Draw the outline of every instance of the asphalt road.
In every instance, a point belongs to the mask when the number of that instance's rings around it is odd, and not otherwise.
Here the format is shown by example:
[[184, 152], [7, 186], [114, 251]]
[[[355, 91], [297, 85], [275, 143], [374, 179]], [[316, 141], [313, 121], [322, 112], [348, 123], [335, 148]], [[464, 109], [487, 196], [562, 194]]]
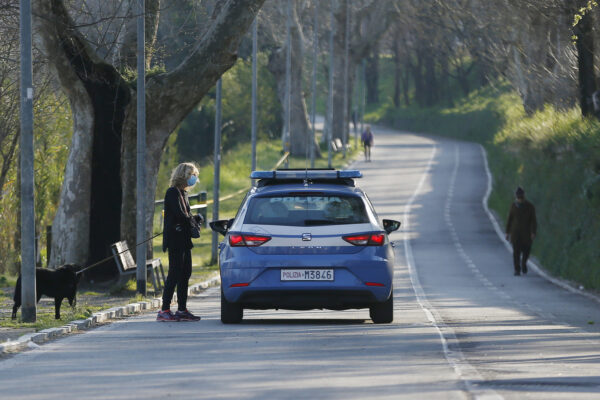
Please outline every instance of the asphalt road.
[[[373, 325], [366, 310], [337, 312], [323, 311], [247, 311], [241, 325], [222, 325], [219, 320], [219, 294], [218, 287], [190, 300], [189, 308], [203, 317], [199, 323], [156, 323], [153, 314], [138, 316], [60, 340], [0, 362], [0, 397], [26, 399], [103, 398], [126, 399], [180, 398], [283, 399], [373, 399], [466, 399], [559, 399], [600, 398], [599, 330], [600, 314], [598, 303], [557, 287], [534, 273], [519, 277], [512, 276], [511, 256], [494, 230], [481, 202], [489, 185], [483, 155], [479, 145], [376, 129], [372, 163], [356, 162], [366, 177], [359, 184], [366, 189], [381, 218], [402, 220], [403, 228], [391, 236], [396, 245], [395, 318], [393, 325]], [[540, 220], [540, 234], [550, 234]]]

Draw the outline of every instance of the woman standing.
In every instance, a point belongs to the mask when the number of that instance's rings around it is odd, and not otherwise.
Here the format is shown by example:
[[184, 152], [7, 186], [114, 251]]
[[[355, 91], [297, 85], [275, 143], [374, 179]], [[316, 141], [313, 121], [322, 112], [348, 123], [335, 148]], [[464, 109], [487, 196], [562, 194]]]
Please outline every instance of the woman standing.
[[[163, 251], [168, 251], [169, 266], [168, 275], [164, 287], [161, 311], [158, 312], [157, 321], [197, 321], [201, 318], [191, 313], [186, 309], [188, 285], [192, 270], [191, 255], [191, 249], [193, 245], [191, 239], [191, 226], [190, 219], [192, 218], [187, 191], [197, 183], [199, 171], [193, 163], [181, 163], [173, 171], [170, 182], [170, 186], [166, 192], [164, 202], [164, 218]], [[178, 312], [174, 313], [169, 310], [175, 287], [177, 287]]]

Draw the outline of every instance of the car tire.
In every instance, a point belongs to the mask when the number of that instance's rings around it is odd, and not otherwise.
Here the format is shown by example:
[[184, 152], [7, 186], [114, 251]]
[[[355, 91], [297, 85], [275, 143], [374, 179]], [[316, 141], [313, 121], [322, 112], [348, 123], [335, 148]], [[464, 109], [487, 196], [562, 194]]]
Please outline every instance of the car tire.
[[386, 301], [376, 304], [370, 307], [370, 316], [374, 324], [389, 323], [393, 322], [393, 290], [389, 297]]
[[241, 322], [243, 318], [243, 307], [239, 304], [233, 303], [228, 301], [224, 295], [223, 291], [221, 289], [221, 322], [225, 324], [232, 324]]

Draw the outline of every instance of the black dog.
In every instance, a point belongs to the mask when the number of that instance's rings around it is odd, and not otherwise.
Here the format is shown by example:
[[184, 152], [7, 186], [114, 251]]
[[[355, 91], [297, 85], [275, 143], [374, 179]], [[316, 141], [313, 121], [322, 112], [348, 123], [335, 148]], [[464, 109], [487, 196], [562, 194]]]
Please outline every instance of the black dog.
[[[60, 320], [60, 309], [63, 298], [67, 298], [71, 306], [75, 308], [76, 300], [76, 291], [80, 276], [82, 276], [75, 273], [82, 268], [71, 264], [67, 264], [54, 270], [41, 268], [36, 268], [36, 290], [37, 296], [36, 300], [38, 303], [42, 295], [55, 298], [55, 318]], [[19, 276], [16, 284], [14, 298], [14, 304], [12, 314], [12, 319], [15, 319], [18, 308], [21, 306], [21, 276]]]

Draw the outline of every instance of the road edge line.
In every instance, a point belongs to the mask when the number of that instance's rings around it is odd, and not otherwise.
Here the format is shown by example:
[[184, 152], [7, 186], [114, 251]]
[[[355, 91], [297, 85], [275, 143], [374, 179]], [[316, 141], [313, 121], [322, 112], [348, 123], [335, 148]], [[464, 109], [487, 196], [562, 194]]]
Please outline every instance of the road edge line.
[[[446, 361], [450, 365], [464, 385], [465, 391], [478, 399], [504, 399], [497, 392], [491, 389], [481, 389], [476, 387], [472, 380], [485, 381], [479, 373], [465, 358], [460, 348], [459, 342], [455, 335], [454, 330], [438, 320], [443, 320], [428, 301], [427, 297], [421, 285], [415, 266], [415, 261], [412, 251], [412, 247], [408, 238], [408, 230], [405, 228], [410, 227], [410, 222], [409, 214], [415, 199], [420, 194], [422, 187], [429, 172], [437, 151], [437, 147], [434, 143], [432, 152], [425, 171], [422, 176], [415, 190], [403, 210], [404, 225], [403, 240], [405, 255], [412, 287], [417, 301], [427, 318], [438, 333]], [[450, 340], [456, 343], [455, 349], [451, 350], [449, 346]], [[438, 314], [437, 320], [434, 314]]]
[[[491, 195], [493, 179], [488, 162], [487, 153], [483, 145], [479, 144], [481, 152], [483, 157], [485, 170], [487, 177], [487, 189], [482, 201], [483, 207], [495, 231], [509, 253], [512, 253], [512, 248], [509, 243], [505, 239], [505, 235], [496, 218], [490, 210], [488, 206], [489, 196]], [[587, 292], [576, 287], [571, 283], [560, 278], [552, 276], [536, 263], [533, 260], [529, 259], [527, 264], [530, 270], [535, 272], [542, 277], [555, 285], [572, 293], [577, 294], [592, 300], [600, 304], [600, 296]]]

